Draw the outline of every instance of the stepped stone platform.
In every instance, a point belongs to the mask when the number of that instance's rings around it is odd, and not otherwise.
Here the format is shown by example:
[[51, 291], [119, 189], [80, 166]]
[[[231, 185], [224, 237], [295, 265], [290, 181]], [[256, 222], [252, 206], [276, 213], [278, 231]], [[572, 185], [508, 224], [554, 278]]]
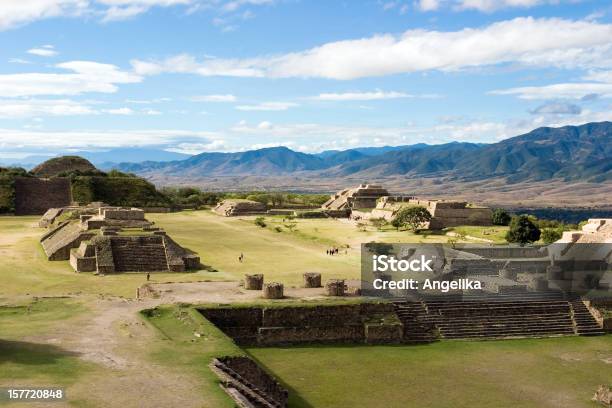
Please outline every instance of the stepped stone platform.
[[440, 200], [427, 200], [409, 196], [387, 196], [381, 198], [376, 204], [370, 215], [370, 218], [382, 218], [390, 222], [395, 217], [398, 211], [407, 206], [420, 206], [424, 207], [428, 210], [432, 217], [426, 228], [436, 230], [452, 227], [467, 225], [480, 226], [488, 226], [492, 225], [492, 212], [490, 208], [482, 206], [478, 206], [464, 201]]
[[129, 272], [145, 272], [166, 271], [179, 272], [189, 269], [198, 269], [201, 259], [194, 253], [182, 247], [173, 240], [162, 230], [146, 220], [142, 209], [113, 207], [99, 207], [94, 214], [81, 214], [79, 220], [68, 220], [62, 222], [41, 237], [41, 244], [49, 260], [69, 260], [71, 265], [76, 272], [94, 272], [98, 274]]
[[431, 341], [437, 337], [441, 339], [495, 339], [578, 335], [589, 336], [606, 334], [581, 300], [577, 298], [566, 299], [562, 292], [546, 292], [540, 293], [528, 292], [523, 294], [489, 295], [470, 295], [456, 300], [431, 297], [418, 300], [395, 300], [396, 313], [404, 325], [405, 336], [416, 341]]
[[266, 214], [267, 210], [267, 206], [260, 202], [242, 199], [226, 199], [217, 204], [213, 209], [214, 212], [220, 215], [229, 217], [232, 216], [238, 216], [255, 215]]
[[379, 198], [389, 195], [388, 191], [380, 185], [366, 184], [361, 184], [359, 186], [342, 190], [332, 195], [328, 201], [323, 204], [321, 208], [325, 210], [346, 210], [364, 208], [372, 208], [376, 207], [376, 203]]

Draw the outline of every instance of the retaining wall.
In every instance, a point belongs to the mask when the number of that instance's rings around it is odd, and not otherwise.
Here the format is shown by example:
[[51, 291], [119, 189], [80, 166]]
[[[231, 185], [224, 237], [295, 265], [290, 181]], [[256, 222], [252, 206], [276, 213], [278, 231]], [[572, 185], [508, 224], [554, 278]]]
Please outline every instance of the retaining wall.
[[15, 178], [15, 215], [42, 215], [50, 208], [55, 208], [69, 206], [72, 200], [70, 181], [68, 178], [59, 178], [46, 179], [22, 177]]

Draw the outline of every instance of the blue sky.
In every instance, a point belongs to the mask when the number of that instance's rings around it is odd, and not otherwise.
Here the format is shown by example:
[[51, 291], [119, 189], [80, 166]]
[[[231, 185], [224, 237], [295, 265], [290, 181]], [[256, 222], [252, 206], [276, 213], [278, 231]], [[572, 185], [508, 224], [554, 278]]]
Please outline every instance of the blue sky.
[[603, 0], [400, 0], [342, 1], [266, 0], [2, 0], [0, 10], [0, 159], [17, 159], [33, 154], [53, 154], [75, 150], [103, 150], [117, 147], [148, 146], [193, 154], [208, 151], [235, 151], [282, 144], [306, 152], [353, 147], [458, 141], [493, 142], [539, 127], [612, 120], [612, 4]]

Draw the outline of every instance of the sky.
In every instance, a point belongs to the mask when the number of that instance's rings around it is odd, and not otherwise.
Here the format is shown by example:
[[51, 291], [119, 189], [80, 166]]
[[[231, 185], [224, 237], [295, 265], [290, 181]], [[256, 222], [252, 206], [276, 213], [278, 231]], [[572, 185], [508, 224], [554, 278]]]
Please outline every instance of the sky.
[[216, 151], [238, 151], [282, 145], [305, 152], [357, 147], [462, 141], [491, 143], [541, 127], [571, 125], [612, 119], [612, 2], [605, 0], [391, 0], [312, 1], [304, 0], [1, 0], [0, 5], [0, 160], [19, 159], [32, 155], [52, 155], [74, 151], [102, 151], [115, 148], [144, 147], [191, 154]]

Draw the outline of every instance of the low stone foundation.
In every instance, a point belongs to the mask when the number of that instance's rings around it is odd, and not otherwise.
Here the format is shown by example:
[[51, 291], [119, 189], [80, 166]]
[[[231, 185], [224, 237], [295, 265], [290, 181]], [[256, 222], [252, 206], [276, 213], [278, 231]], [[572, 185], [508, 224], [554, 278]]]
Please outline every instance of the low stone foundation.
[[199, 310], [201, 314], [215, 325], [238, 344], [267, 346], [278, 345], [312, 343], [348, 343], [389, 344], [402, 342], [403, 325], [396, 316], [393, 304], [387, 303], [364, 303], [363, 304], [335, 305], [259, 307], [235, 307], [203, 308]]

